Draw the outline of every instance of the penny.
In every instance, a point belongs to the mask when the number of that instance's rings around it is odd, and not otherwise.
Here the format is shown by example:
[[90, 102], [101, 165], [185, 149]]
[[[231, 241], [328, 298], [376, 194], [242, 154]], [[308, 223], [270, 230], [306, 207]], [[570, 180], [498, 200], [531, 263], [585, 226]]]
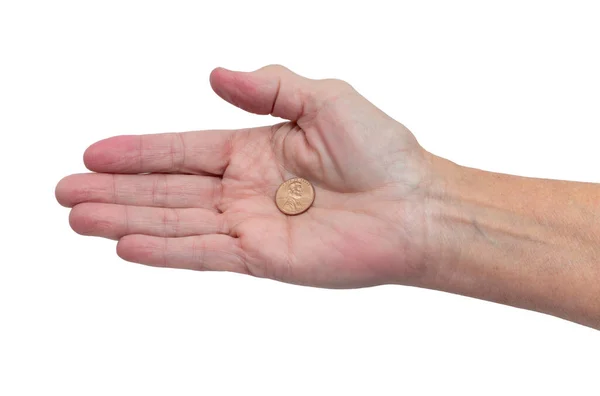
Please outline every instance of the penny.
[[315, 197], [315, 192], [311, 183], [307, 180], [303, 178], [292, 178], [282, 183], [277, 190], [275, 200], [278, 209], [285, 214], [290, 215], [295, 215], [300, 214], [309, 209], [313, 202]]

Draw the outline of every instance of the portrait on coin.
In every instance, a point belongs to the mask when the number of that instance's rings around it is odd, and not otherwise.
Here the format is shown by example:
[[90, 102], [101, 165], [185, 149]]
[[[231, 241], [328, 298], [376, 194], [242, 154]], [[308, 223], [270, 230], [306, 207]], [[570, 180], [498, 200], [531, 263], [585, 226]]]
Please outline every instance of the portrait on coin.
[[293, 181], [288, 187], [286, 200], [284, 202], [282, 206], [285, 210], [288, 210], [294, 212], [300, 209], [302, 205], [300, 200], [302, 199], [303, 189], [302, 184], [298, 181]]

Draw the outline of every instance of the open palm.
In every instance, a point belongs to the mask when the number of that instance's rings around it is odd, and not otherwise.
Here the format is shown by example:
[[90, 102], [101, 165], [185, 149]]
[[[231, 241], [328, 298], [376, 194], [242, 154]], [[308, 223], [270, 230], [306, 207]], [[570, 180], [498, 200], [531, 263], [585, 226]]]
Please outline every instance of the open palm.
[[[423, 204], [428, 177], [427, 155], [408, 130], [375, 107], [347, 84], [337, 80], [312, 80], [301, 77], [280, 66], [269, 66], [251, 73], [215, 69], [211, 75], [212, 88], [224, 99], [245, 110], [259, 114], [270, 114], [290, 121], [272, 126], [241, 130], [225, 130], [115, 137], [95, 143], [84, 154], [85, 165], [96, 173], [67, 176], [58, 184], [56, 194], [60, 203], [73, 208], [70, 216], [71, 226], [77, 233], [119, 239], [117, 251], [123, 259], [150, 265], [206, 270], [234, 271], [293, 283], [326, 287], [356, 287], [395, 282], [409, 283], [423, 272], [425, 236]], [[275, 191], [282, 182], [296, 176], [305, 178], [313, 184], [316, 196], [313, 206], [300, 216], [287, 216], [278, 210], [274, 201]]]

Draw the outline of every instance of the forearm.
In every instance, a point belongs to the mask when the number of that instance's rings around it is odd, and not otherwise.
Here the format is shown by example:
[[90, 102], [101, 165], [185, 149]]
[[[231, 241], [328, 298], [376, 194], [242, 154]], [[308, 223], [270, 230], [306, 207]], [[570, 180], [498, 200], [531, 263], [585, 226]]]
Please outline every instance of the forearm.
[[461, 167], [433, 156], [432, 163], [436, 177], [432, 182], [428, 199], [427, 219], [429, 234], [429, 263], [434, 270], [428, 280], [428, 287], [547, 313], [600, 329], [600, 185], [593, 184], [528, 178], [499, 174]]

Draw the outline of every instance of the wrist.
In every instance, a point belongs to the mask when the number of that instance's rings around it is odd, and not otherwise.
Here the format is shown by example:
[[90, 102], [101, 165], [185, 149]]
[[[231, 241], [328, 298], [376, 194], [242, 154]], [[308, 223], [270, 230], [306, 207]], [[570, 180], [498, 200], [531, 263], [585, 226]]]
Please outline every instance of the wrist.
[[396, 254], [390, 261], [394, 263], [392, 273], [385, 275], [395, 283], [442, 290], [441, 283], [446, 279], [451, 278], [460, 255], [460, 248], [464, 241], [459, 241], [454, 232], [456, 226], [449, 221], [449, 215], [458, 218], [458, 206], [455, 191], [460, 180], [465, 178], [468, 169], [422, 150], [419, 183], [419, 188], [411, 190], [417, 193], [407, 194], [405, 184], [401, 185], [400, 192], [395, 191], [395, 196], [400, 196], [400, 199], [387, 200], [385, 214], [398, 213], [398, 217], [391, 219], [394, 224], [398, 224], [397, 232], [401, 235], [409, 235], [407, 244], [399, 249], [400, 255]]
[[[468, 244], [467, 236], [468, 217], [460, 207], [461, 203], [458, 194], [468, 178], [470, 173], [476, 170], [465, 168], [443, 158], [428, 153], [428, 159], [430, 174], [424, 198], [424, 226], [425, 230], [424, 265], [427, 269], [422, 286], [434, 289], [446, 289], [445, 285], [455, 274], [457, 264], [460, 260], [461, 248]], [[463, 190], [463, 195], [467, 192]]]

